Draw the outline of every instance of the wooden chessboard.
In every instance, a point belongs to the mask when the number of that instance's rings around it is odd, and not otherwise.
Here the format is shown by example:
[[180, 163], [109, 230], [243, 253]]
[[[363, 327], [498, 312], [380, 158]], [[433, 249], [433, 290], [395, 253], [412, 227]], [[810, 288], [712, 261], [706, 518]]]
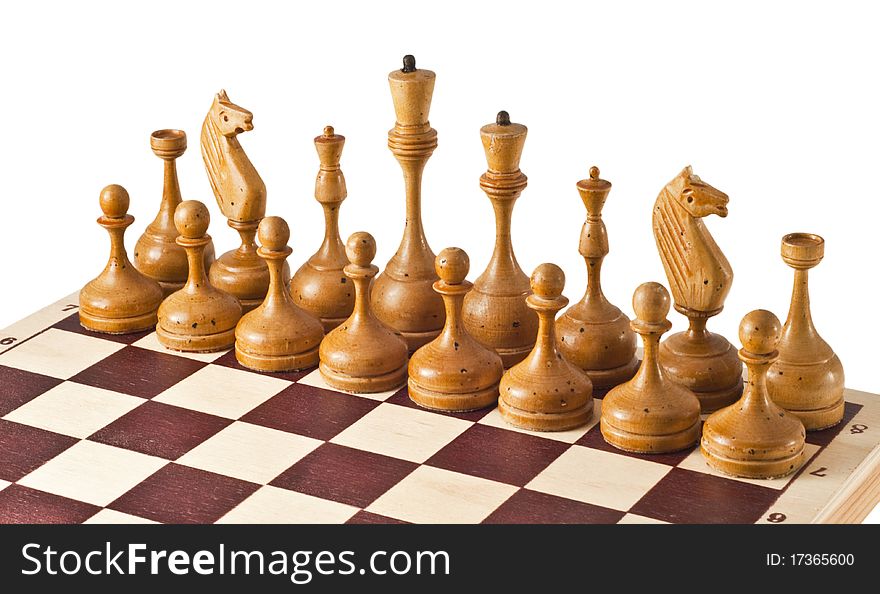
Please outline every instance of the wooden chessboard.
[[767, 481], [726, 478], [708, 469], [697, 449], [669, 455], [643, 456], [618, 452], [603, 441], [597, 425], [599, 401], [591, 426], [561, 433], [531, 433], [507, 427], [496, 410], [446, 415], [417, 408], [405, 391], [356, 396], [328, 389], [317, 372], [260, 374], [239, 367], [232, 352], [192, 355], [164, 350], [153, 333], [122, 336], [95, 335], [79, 327], [75, 293], [0, 332], [0, 522], [326, 523], [558, 523], [703, 523], [860, 522], [880, 498], [880, 396], [847, 389], [846, 419], [833, 429], [807, 434], [809, 462], [793, 477]]

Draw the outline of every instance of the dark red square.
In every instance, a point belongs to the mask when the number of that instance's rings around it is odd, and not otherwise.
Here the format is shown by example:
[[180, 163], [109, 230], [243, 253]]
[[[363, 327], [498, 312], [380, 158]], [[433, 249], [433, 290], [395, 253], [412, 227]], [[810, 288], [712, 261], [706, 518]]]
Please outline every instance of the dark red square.
[[85, 328], [80, 324], [79, 313], [77, 312], [62, 320], [53, 326], [55, 328], [77, 333], [83, 335], [95, 337], [123, 344], [131, 344], [137, 341], [151, 333], [153, 329], [135, 333], [123, 334], [110, 334], [94, 332]]
[[61, 383], [63, 380], [57, 379], [10, 367], [0, 366], [0, 417], [5, 415]]
[[410, 462], [326, 442], [273, 480], [271, 485], [363, 508], [367, 506], [414, 470], [419, 465]]
[[521, 489], [506, 501], [482, 522], [488, 524], [615, 524], [626, 514], [622, 512], [602, 507], [525, 489]]
[[98, 512], [102, 508], [86, 503], [14, 484], [0, 491], [0, 524], [77, 524], [83, 522]]
[[361, 510], [349, 519], [345, 524], [408, 524], [408, 522]]
[[311, 372], [315, 368], [290, 372], [266, 372], [250, 369], [242, 365], [236, 358], [234, 349], [232, 349], [211, 363], [239, 370], [246, 371], [253, 373], [257, 373], [295, 382]]
[[209, 438], [230, 424], [231, 420], [192, 410], [152, 401], [146, 401], [143, 405], [139, 406], [89, 437], [89, 440], [172, 460], [177, 459], [188, 451]]
[[494, 409], [494, 406], [489, 407], [473, 411], [463, 412], [450, 412], [427, 409], [418, 405], [409, 397], [408, 388], [405, 386], [386, 400], [386, 402], [421, 410], [429, 410], [432, 412], [468, 421], [477, 422]]
[[676, 466], [691, 454], [698, 444], [678, 452], [651, 454], [642, 454], [624, 451], [617, 448], [606, 442], [601, 433], [600, 425], [598, 423], [574, 443], [578, 445], [625, 456], [672, 466]]
[[674, 468], [628, 511], [636, 514], [673, 523], [702, 524], [748, 524], [756, 522], [778, 498], [781, 492], [771, 488], [679, 468]]
[[166, 353], [157, 352], [132, 346], [128, 346], [107, 357], [71, 378], [75, 382], [144, 398], [152, 398], [204, 367], [205, 363]]
[[850, 424], [854, 417], [861, 410], [862, 405], [851, 402], [846, 402], [842, 421], [833, 427], [818, 431], [809, 431], [806, 435], [806, 442], [812, 444], [824, 447], [828, 446], [831, 442], [839, 433], [845, 429], [850, 432], [857, 433], [865, 430], [858, 423]]
[[240, 420], [267, 427], [323, 440], [329, 440], [372, 410], [381, 403], [366, 398], [318, 388], [302, 384], [293, 384], [248, 413]]
[[428, 465], [518, 486], [524, 486], [542, 471], [554, 460], [570, 447], [569, 444], [550, 439], [520, 433], [504, 429], [477, 424], [472, 426], [429, 459], [426, 463]]
[[214, 522], [257, 490], [259, 485], [222, 475], [171, 463], [162, 468], [113, 502], [109, 508], [164, 523], [175, 524], [205, 524]]
[[15, 482], [73, 445], [79, 440], [75, 438], [58, 434], [34, 427], [0, 419], [0, 479]]

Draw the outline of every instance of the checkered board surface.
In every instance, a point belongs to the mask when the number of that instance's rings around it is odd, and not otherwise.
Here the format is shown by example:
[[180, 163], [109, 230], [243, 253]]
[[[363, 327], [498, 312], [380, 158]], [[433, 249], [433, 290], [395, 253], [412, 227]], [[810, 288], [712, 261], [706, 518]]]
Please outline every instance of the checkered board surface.
[[562, 433], [531, 433], [507, 427], [495, 409], [461, 414], [441, 414], [420, 409], [410, 401], [406, 391], [356, 396], [328, 389], [317, 372], [261, 374], [240, 367], [232, 352], [191, 355], [164, 350], [153, 333], [118, 336], [92, 334], [79, 327], [75, 294], [0, 332], [0, 522], [116, 523], [135, 522], [186, 523], [621, 523], [644, 522], [701, 523], [805, 522], [827, 520], [844, 493], [859, 489], [858, 483], [877, 481], [880, 435], [880, 397], [848, 390], [845, 421], [833, 429], [808, 434], [808, 463], [795, 477], [766, 481], [726, 478], [708, 468], [697, 449], [669, 455], [641, 456], [620, 452], [604, 443], [598, 428], [600, 399], [591, 425]]

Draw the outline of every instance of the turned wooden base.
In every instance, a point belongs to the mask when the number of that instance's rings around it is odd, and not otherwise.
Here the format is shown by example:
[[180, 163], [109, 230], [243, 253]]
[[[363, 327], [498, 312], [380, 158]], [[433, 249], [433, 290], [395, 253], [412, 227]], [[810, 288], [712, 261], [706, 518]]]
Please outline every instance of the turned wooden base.
[[[212, 286], [236, 297], [242, 306], [242, 312], [246, 313], [258, 307], [264, 300], [269, 284], [269, 272], [265, 262], [254, 253], [249, 257], [243, 258], [237, 249], [223, 254], [211, 265], [209, 279]], [[285, 262], [283, 277], [286, 284], [290, 276], [289, 268]]]
[[157, 322], [157, 312], [155, 311], [138, 316], [126, 318], [112, 318], [104, 317], [90, 313], [81, 309], [79, 313], [80, 324], [87, 330], [109, 334], [125, 334], [150, 330], [154, 328]]
[[407, 367], [405, 363], [401, 368], [382, 375], [366, 377], [354, 377], [332, 369], [322, 362], [319, 366], [320, 373], [327, 384], [334, 388], [351, 393], [372, 393], [390, 391], [401, 387], [407, 382]]
[[700, 438], [701, 426], [699, 420], [689, 428], [675, 433], [660, 435], [654, 434], [650, 435], [633, 433], [604, 422], [604, 418], [600, 428], [604, 439], [610, 444], [619, 449], [625, 451], [644, 454], [667, 453], [680, 451], [694, 446]]
[[432, 341], [439, 335], [440, 329], [423, 332], [412, 332], [400, 331], [399, 334], [401, 338], [403, 338], [407, 345], [408, 351], [411, 354], [426, 344]]
[[310, 351], [303, 353], [286, 355], [270, 356], [246, 352], [240, 348], [237, 342], [235, 348], [236, 358], [241, 365], [258, 371], [271, 372], [296, 371], [317, 367], [319, 360], [319, 347], [317, 346]]
[[215, 352], [231, 348], [235, 342], [235, 327], [223, 332], [196, 336], [172, 333], [157, 325], [156, 329], [157, 337], [160, 343], [167, 348], [178, 351], [200, 353]]
[[630, 362], [625, 365], [610, 369], [598, 370], [584, 370], [593, 384], [594, 393], [604, 393], [613, 388], [631, 379], [639, 368], [640, 362], [639, 358], [633, 358]]
[[720, 447], [704, 437], [701, 443], [701, 451], [705, 459], [710, 466], [726, 474], [738, 477], [761, 479], [771, 479], [786, 476], [798, 470], [805, 461], [805, 453], [804, 448], [786, 457], [763, 460], [755, 460], [743, 449], [738, 451], [734, 448], [729, 446], [722, 448], [728, 455], [723, 454]]
[[542, 413], [523, 410], [506, 403], [503, 398], [499, 398], [498, 403], [499, 411], [506, 422], [512, 425], [523, 429], [535, 431], [562, 431], [583, 426], [591, 420], [593, 413], [593, 404], [592, 400], [577, 409], [560, 413]]
[[433, 391], [421, 386], [410, 378], [408, 382], [408, 391], [410, 399], [420, 406], [429, 409], [450, 412], [467, 412], [493, 406], [498, 400], [499, 392], [497, 384], [479, 391], [456, 394], [444, 393]]
[[800, 419], [807, 431], [812, 431], [824, 429], [834, 426], [841, 422], [843, 418], [845, 402], [842, 396], [835, 404], [820, 409], [808, 410], [798, 410], [787, 408], [785, 410]]
[[696, 339], [688, 332], [678, 332], [662, 342], [660, 348], [660, 363], [670, 378], [691, 390], [700, 401], [702, 413], [708, 413], [720, 409], [737, 401], [743, 393], [742, 365], [737, 355], [737, 351], [724, 337], [707, 331], [705, 337], [698, 335]]

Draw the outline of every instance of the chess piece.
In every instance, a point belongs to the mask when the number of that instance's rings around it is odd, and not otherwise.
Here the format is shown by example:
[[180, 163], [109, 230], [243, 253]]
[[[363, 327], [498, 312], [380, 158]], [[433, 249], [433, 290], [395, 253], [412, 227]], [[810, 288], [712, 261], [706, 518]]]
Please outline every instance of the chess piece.
[[320, 159], [320, 166], [315, 187], [315, 197], [324, 209], [325, 229], [324, 239], [320, 249], [303, 264], [290, 280], [290, 291], [296, 304], [320, 319], [327, 333], [348, 318], [354, 307], [354, 291], [342, 270], [348, 262], [338, 229], [339, 209], [347, 194], [345, 179], [339, 164], [345, 137], [334, 133], [333, 126], [325, 126], [323, 135], [315, 138], [314, 142]]
[[527, 178], [518, 167], [527, 132], [525, 125], [511, 123], [507, 111], [500, 111], [495, 123], [482, 126], [480, 133], [489, 169], [480, 177], [480, 186], [490, 199], [495, 213], [496, 235], [494, 250], [486, 270], [476, 279], [473, 289], [465, 298], [463, 312], [465, 326], [468, 332], [484, 345], [494, 349], [502, 357], [505, 369], [523, 360], [535, 344], [538, 325], [537, 315], [526, 305], [526, 298], [529, 293], [529, 277], [521, 270], [513, 251], [511, 239], [511, 218], [515, 202], [527, 184]]
[[484, 347], [466, 332], [461, 319], [461, 310], [464, 297], [473, 285], [465, 279], [469, 270], [469, 260], [467, 254], [459, 248], [445, 248], [435, 259], [435, 268], [440, 279], [434, 283], [434, 290], [443, 296], [446, 309], [446, 321], [442, 332], [436, 339], [417, 350], [410, 359], [409, 366], [408, 392], [411, 399], [424, 408], [448, 411], [468, 411], [496, 405], [499, 394], [499, 382], [504, 371], [501, 359], [495, 352]]
[[204, 265], [204, 250], [211, 240], [207, 232], [210, 220], [210, 216], [206, 206], [197, 200], [182, 201], [175, 211], [174, 222], [179, 234], [177, 241], [186, 251], [188, 262], [188, 278], [183, 288], [168, 296], [159, 307], [156, 331], [159, 342], [169, 349], [188, 352], [211, 352], [227, 349], [233, 346], [235, 339], [235, 327], [241, 316], [241, 306], [235, 297], [216, 288], [209, 282]]
[[797, 470], [804, 463], [805, 429], [800, 420], [775, 404], [768, 393], [766, 381], [768, 368], [778, 359], [777, 344], [780, 338], [781, 324], [775, 315], [765, 310], [755, 310], [746, 315], [740, 325], [739, 334], [743, 347], [737, 354], [748, 369], [748, 382], [741, 397], [737, 402], [710, 415], [703, 427], [701, 450], [708, 464], [719, 471], [735, 476], [754, 478], [774, 478], [784, 476]]
[[819, 264], [824, 255], [824, 239], [815, 234], [794, 233], [783, 237], [781, 251], [784, 262], [794, 269], [794, 285], [790, 308], [778, 347], [780, 357], [770, 368], [767, 381], [770, 395], [775, 403], [800, 419], [808, 431], [830, 427], [840, 422], [844, 413], [844, 372], [841, 362], [832, 349], [819, 335], [813, 324], [810, 308], [808, 284], [808, 270]]
[[[224, 253], [210, 266], [209, 279], [213, 286], [238, 298], [245, 313], [261, 304], [268, 290], [269, 274], [265, 261], [258, 256], [255, 238], [259, 223], [266, 212], [266, 186], [244, 151], [237, 138], [239, 134], [253, 129], [252, 113], [230, 101], [225, 91], [221, 91], [215, 97], [202, 126], [201, 137], [201, 151], [212, 190], [222, 213], [228, 220], [227, 224], [240, 234], [241, 244], [238, 249]], [[285, 279], [289, 278], [289, 269], [284, 270]]]
[[388, 134], [388, 146], [402, 167], [406, 194], [406, 223], [402, 240], [398, 250], [375, 281], [371, 299], [373, 311], [378, 319], [401, 335], [407, 343], [410, 353], [438, 336], [444, 324], [444, 308], [442, 298], [431, 289], [437, 278], [434, 269], [434, 255], [426, 240], [421, 217], [421, 185], [423, 169], [437, 145], [437, 134], [428, 120], [435, 79], [435, 72], [415, 68], [415, 58], [409, 55], [404, 58], [403, 69], [392, 71], [388, 76], [397, 121]]
[[633, 297], [633, 307], [637, 317], [632, 323], [632, 329], [641, 336], [644, 348], [644, 356], [636, 374], [631, 380], [612, 389], [603, 399], [600, 430], [607, 442], [622, 450], [647, 454], [679, 451], [697, 444], [700, 437], [700, 403], [692, 391], [668, 378], [659, 363], [658, 354], [660, 337], [672, 327], [666, 317], [670, 308], [670, 298], [666, 289], [659, 283], [649, 282], [638, 286]]
[[588, 284], [585, 294], [581, 301], [567, 309], [556, 322], [559, 339], [558, 348], [569, 361], [584, 370], [590, 378], [596, 391], [605, 391], [632, 378], [639, 366], [636, 354], [636, 336], [630, 326], [630, 320], [615, 306], [608, 301], [603, 293], [600, 282], [600, 272], [603, 260], [609, 251], [607, 232], [602, 217], [602, 210], [612, 184], [599, 178], [599, 168], [590, 167], [590, 178], [578, 182], [577, 188], [587, 211], [587, 218], [582, 228], [579, 249], [587, 265]]
[[259, 307], [243, 315], [235, 330], [235, 352], [237, 360], [244, 366], [255, 370], [272, 372], [298, 370], [313, 367], [318, 364], [318, 348], [324, 336], [323, 326], [319, 320], [296, 305], [282, 276], [283, 264], [292, 251], [287, 245], [291, 232], [284, 219], [272, 216], [261, 220], [258, 230], [261, 246], [258, 250], [258, 255], [267, 261], [270, 274], [270, 283], [266, 298]]
[[364, 232], [356, 232], [350, 236], [346, 244], [346, 253], [350, 262], [343, 270], [355, 287], [355, 302], [353, 312], [347, 320], [326, 335], [320, 346], [320, 371], [326, 382], [334, 388], [355, 393], [372, 393], [386, 391], [400, 387], [406, 382], [408, 355], [406, 342], [398, 335], [379, 321], [372, 312], [370, 304], [370, 289], [379, 267], [371, 263], [376, 253], [376, 243], [371, 234]]
[[102, 273], [82, 288], [79, 297], [80, 310], [79, 317], [82, 326], [92, 331], [113, 334], [131, 333], [151, 329], [156, 323], [158, 309], [163, 297], [162, 289], [155, 281], [138, 272], [128, 259], [124, 244], [124, 232], [134, 221], [134, 216], [127, 214], [130, 201], [128, 193], [122, 186], [114, 184], [105, 187], [100, 194], [100, 206], [104, 214], [96, 222], [109, 233], [111, 242], [110, 257]]
[[699, 399], [703, 413], [716, 410], [737, 400], [742, 392], [742, 365], [733, 346], [725, 338], [706, 329], [707, 319], [721, 312], [733, 280], [732, 268], [703, 223], [702, 218], [711, 214], [727, 217], [728, 195], [702, 181], [688, 166], [663, 188], [655, 202], [653, 214], [653, 232], [673, 297], [675, 309], [689, 319], [689, 330], [671, 335], [660, 346], [660, 361], [668, 375], [694, 392]]
[[567, 361], [557, 350], [555, 314], [568, 304], [568, 299], [562, 296], [565, 280], [563, 271], [555, 264], [540, 264], [533, 273], [530, 282], [532, 293], [526, 298], [527, 306], [536, 312], [539, 319], [536, 343], [527, 357], [506, 371], [500, 383], [499, 409], [502, 416], [508, 423], [521, 428], [538, 431], [559, 431], [574, 428], [585, 424], [591, 419], [593, 412], [592, 385], [590, 379], [581, 369]]
[[[155, 155], [164, 161], [164, 176], [162, 196], [159, 210], [155, 218], [147, 227], [136, 243], [134, 265], [142, 274], [159, 282], [166, 296], [182, 288], [188, 274], [188, 268], [185, 250], [175, 242], [178, 235], [173, 219], [175, 210], [182, 200], [177, 174], [176, 159], [184, 153], [187, 147], [186, 133], [181, 130], [166, 129], [153, 132], [150, 137], [150, 146]], [[214, 247], [212, 242], [205, 247], [204, 263], [207, 269], [214, 262]]]

